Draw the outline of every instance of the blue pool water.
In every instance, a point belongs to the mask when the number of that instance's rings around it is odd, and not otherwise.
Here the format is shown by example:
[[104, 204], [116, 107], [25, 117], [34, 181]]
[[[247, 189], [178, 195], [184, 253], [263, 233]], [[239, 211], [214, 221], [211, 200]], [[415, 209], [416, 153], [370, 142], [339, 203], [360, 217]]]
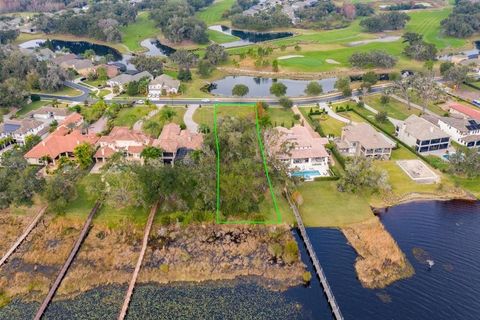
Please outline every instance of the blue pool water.
[[302, 177], [305, 179], [313, 179], [313, 178], [321, 175], [319, 171], [317, 170], [314, 170], [310, 171], [301, 171], [293, 172], [291, 175], [295, 177]]

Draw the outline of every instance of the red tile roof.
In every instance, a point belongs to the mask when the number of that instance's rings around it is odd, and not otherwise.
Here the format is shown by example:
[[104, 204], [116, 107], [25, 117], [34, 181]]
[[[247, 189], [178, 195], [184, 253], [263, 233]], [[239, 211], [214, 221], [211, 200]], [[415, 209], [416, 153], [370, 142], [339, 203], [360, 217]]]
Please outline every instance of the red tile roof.
[[165, 125], [158, 139], [155, 139], [153, 145], [160, 148], [166, 152], [176, 152], [179, 148], [184, 148], [192, 150], [197, 150], [201, 148], [203, 143], [203, 135], [198, 133], [193, 133], [187, 130], [181, 130], [180, 126], [174, 123], [169, 124]]
[[476, 120], [480, 120], [480, 111], [473, 108], [468, 107], [457, 103], [451, 103], [450, 105], [449, 103], [449, 108], [453, 110], [463, 114]]

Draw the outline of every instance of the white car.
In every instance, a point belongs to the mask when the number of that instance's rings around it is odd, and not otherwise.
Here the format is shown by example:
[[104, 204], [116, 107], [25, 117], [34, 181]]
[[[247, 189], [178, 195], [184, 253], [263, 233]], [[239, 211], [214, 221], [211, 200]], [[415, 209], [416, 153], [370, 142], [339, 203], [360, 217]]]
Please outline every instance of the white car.
[[137, 100], [136, 103], [139, 104], [145, 104], [145, 101], [143, 100]]
[[202, 99], [201, 101], [204, 103], [206, 103], [210, 102], [210, 99]]

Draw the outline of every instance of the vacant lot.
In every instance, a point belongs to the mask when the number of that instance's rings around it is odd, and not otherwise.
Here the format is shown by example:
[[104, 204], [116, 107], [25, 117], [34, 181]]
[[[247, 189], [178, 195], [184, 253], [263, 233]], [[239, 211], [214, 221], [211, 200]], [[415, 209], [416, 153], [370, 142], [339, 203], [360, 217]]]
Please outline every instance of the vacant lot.
[[373, 96], [368, 96], [364, 98], [365, 103], [378, 111], [382, 111], [386, 112], [388, 116], [400, 120], [404, 120], [413, 114], [419, 115], [421, 112], [420, 110], [413, 108], [408, 109], [408, 106], [402, 103], [395, 99], [391, 98], [387, 104], [381, 104], [381, 95], [371, 95]]

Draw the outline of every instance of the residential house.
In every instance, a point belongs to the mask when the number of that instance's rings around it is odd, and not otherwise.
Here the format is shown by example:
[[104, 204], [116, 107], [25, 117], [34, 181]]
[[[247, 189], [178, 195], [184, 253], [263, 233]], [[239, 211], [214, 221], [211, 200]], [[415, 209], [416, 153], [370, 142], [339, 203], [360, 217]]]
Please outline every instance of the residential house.
[[55, 120], [59, 123], [63, 122], [72, 112], [67, 108], [58, 108], [50, 106], [45, 106], [36, 110], [30, 111], [26, 116], [34, 119], [42, 121], [47, 122]]
[[165, 74], [162, 74], [154, 79], [149, 83], [148, 90], [148, 98], [158, 98], [170, 94], [177, 94], [180, 87], [180, 81], [173, 78]]
[[269, 148], [275, 153], [279, 160], [286, 164], [291, 172], [292, 176], [299, 176], [303, 177], [307, 180], [312, 180], [316, 177], [325, 176], [329, 176], [329, 155], [324, 146], [328, 143], [328, 139], [320, 137], [318, 133], [304, 126], [296, 125], [289, 129], [280, 126], [275, 128], [279, 135], [275, 142]]
[[124, 73], [112, 78], [107, 81], [107, 85], [113, 88], [118, 87], [120, 91], [126, 90], [125, 89], [129, 82], [142, 80], [140, 79], [144, 78], [153, 79], [153, 77], [149, 72], [145, 71], [132, 75]]
[[462, 116], [466, 118], [471, 118], [475, 120], [480, 121], [480, 111], [476, 109], [456, 103], [452, 103], [450, 104], [449, 105], [449, 112], [454, 115], [458, 115]]
[[61, 54], [57, 55], [53, 60], [52, 58], [52, 63], [59, 65], [60, 65], [65, 62], [77, 59], [78, 58], [77, 55], [69, 53], [70, 54]]
[[375, 130], [373, 127], [366, 123], [358, 123], [356, 124], [351, 124], [343, 127], [342, 131], [341, 138], [335, 140], [335, 143], [339, 152], [346, 156], [360, 156], [377, 159], [389, 159], [392, 151], [397, 144], [383, 134]]
[[469, 148], [480, 148], [480, 121], [476, 120], [472, 118], [456, 117], [441, 117], [438, 121], [438, 127], [446, 133], [456, 142]]
[[0, 124], [0, 139], [9, 137], [13, 138], [15, 143], [22, 145], [24, 144], [27, 137], [31, 135], [36, 135], [41, 136], [45, 135], [48, 131], [47, 125], [44, 123], [39, 121], [26, 119], [20, 120], [15, 120], [9, 119]]
[[104, 136], [99, 139], [97, 143], [99, 147], [94, 156], [96, 162], [104, 162], [113, 156], [114, 154], [119, 152], [123, 154], [127, 160], [134, 160], [141, 161], [141, 154], [145, 147], [151, 144], [152, 139], [143, 133], [138, 131], [132, 130], [126, 127], [114, 127], [108, 136]]
[[55, 164], [58, 159], [63, 156], [68, 157], [73, 157], [74, 148], [83, 143], [87, 143], [93, 145], [97, 142], [98, 138], [95, 134], [85, 134], [80, 127], [83, 122], [83, 117], [77, 113], [73, 113], [67, 117], [57, 129], [23, 156], [31, 165], [44, 165], [47, 158]]
[[66, 69], [72, 69], [76, 71], [79, 74], [86, 77], [87, 76], [91, 73], [95, 73], [96, 69], [94, 65], [91, 60], [85, 59], [74, 59], [70, 60], [64, 61], [59, 65], [63, 68]]
[[155, 147], [159, 148], [163, 151], [163, 155], [162, 155], [164, 163], [173, 165], [177, 161], [182, 160], [191, 151], [201, 149], [203, 142], [203, 135], [198, 133], [194, 133], [187, 130], [182, 130], [180, 126], [174, 123], [170, 123], [164, 126], [159, 138], [154, 140], [152, 144]]
[[416, 151], [420, 153], [432, 151], [448, 149], [450, 145], [450, 137], [437, 126], [425, 119], [412, 114], [406, 120], [399, 123], [396, 127], [396, 134], [399, 139], [411, 147]]
[[110, 64], [103, 64], [96, 67], [97, 73], [99, 68], [103, 68], [106, 70], [107, 76], [108, 78], [112, 78], [117, 76], [120, 72], [120, 67], [116, 65]]

